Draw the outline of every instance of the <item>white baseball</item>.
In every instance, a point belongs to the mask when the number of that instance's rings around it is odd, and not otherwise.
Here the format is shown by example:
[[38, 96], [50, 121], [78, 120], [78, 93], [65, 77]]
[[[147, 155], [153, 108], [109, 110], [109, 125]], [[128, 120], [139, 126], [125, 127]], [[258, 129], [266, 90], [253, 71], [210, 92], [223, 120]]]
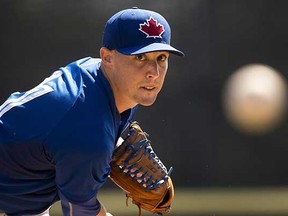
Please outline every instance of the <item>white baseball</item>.
[[268, 132], [276, 127], [284, 117], [284, 111], [288, 108], [286, 107], [287, 89], [286, 82], [281, 74], [271, 67], [263, 64], [251, 64], [242, 67], [237, 70], [231, 75], [227, 81], [226, 87], [224, 91], [224, 102], [225, 114], [231, 124], [237, 128], [245, 132], [256, 134]]

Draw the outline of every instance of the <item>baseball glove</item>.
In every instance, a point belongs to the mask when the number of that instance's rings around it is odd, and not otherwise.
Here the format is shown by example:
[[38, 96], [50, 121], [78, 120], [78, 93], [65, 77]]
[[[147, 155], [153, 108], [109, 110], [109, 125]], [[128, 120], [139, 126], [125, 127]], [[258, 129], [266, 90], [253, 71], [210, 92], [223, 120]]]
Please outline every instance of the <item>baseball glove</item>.
[[128, 128], [122, 133], [123, 141], [114, 151], [111, 164], [111, 168], [110, 179], [126, 193], [126, 204], [128, 207], [128, 199], [131, 198], [133, 203], [137, 205], [139, 209], [139, 216], [141, 216], [141, 208], [154, 213], [162, 215], [170, 212], [172, 203], [174, 198], [174, 187], [170, 175], [172, 171], [172, 166], [168, 172], [166, 168], [156, 155], [151, 146], [151, 143], [148, 139], [148, 134], [142, 131], [142, 130], [137, 122], [132, 122], [129, 128]]

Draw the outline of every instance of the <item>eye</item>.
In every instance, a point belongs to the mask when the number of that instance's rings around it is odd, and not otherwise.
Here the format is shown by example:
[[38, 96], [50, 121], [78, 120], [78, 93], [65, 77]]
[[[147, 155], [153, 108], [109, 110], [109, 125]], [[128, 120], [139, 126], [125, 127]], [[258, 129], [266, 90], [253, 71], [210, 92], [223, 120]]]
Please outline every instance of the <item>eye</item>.
[[168, 56], [164, 54], [162, 54], [158, 56], [157, 59], [158, 61], [163, 62], [167, 60]]
[[140, 61], [144, 61], [146, 59], [144, 54], [137, 54], [139, 55], [135, 55], [136, 60]]

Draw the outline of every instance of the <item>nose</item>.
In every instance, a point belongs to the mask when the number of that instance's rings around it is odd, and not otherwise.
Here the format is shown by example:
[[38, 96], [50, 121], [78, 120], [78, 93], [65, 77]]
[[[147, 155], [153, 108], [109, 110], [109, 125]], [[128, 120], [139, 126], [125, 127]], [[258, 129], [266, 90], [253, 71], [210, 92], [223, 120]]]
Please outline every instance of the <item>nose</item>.
[[152, 61], [149, 63], [148, 70], [146, 76], [149, 79], [154, 79], [158, 78], [160, 73], [159, 72], [159, 65], [157, 61]]

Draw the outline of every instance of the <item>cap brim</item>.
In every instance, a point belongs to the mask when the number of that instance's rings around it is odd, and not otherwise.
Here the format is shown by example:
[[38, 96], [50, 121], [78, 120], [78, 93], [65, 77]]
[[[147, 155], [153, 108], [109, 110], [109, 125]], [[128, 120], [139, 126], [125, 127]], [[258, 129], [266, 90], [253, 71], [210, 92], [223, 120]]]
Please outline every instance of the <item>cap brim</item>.
[[167, 44], [159, 43], [151, 43], [153, 44], [139, 46], [135, 47], [124, 48], [116, 49], [119, 52], [125, 55], [135, 55], [150, 52], [162, 51], [166, 51], [174, 54], [179, 56], [183, 56], [185, 55], [182, 51], [178, 50], [171, 46]]

